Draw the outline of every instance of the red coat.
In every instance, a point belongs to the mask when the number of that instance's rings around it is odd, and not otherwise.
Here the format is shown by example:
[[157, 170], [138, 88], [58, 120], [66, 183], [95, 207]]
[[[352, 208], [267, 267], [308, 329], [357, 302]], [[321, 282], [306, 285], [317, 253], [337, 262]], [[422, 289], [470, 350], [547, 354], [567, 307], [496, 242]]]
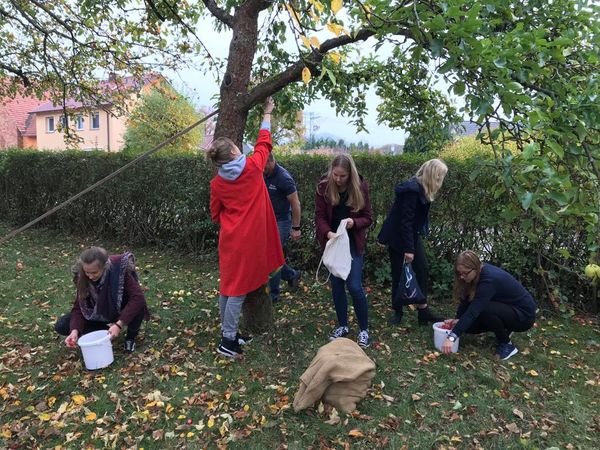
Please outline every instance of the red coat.
[[219, 253], [220, 293], [226, 296], [239, 296], [244, 295], [258, 288], [267, 282], [270, 273], [285, 263], [276, 221], [267, 189], [263, 179], [263, 170], [272, 147], [269, 130], [260, 130], [254, 150], [254, 154], [246, 159], [246, 164], [240, 176], [234, 180], [228, 180], [218, 175], [211, 180], [210, 208], [212, 220], [220, 225], [218, 249]]

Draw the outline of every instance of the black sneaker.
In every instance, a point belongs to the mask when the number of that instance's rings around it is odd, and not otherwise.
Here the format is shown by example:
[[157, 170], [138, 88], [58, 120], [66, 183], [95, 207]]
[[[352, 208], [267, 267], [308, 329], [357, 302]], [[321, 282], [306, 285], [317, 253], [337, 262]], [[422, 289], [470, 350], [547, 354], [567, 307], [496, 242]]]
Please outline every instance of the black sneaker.
[[242, 355], [243, 351], [239, 344], [237, 340], [232, 340], [222, 337], [221, 342], [217, 349], [217, 352], [227, 357], [232, 358], [236, 358]]
[[124, 343], [124, 351], [129, 353], [133, 353], [134, 352], [136, 347], [134, 339], [126, 339]]
[[239, 333], [236, 335], [236, 339], [239, 345], [242, 346], [250, 343], [253, 339], [253, 337], [249, 335], [243, 335]]
[[401, 322], [403, 316], [403, 312], [401, 311], [394, 311], [393, 315], [388, 319], [388, 325], [393, 326], [399, 325]]
[[288, 284], [290, 289], [292, 290], [296, 290], [299, 286], [300, 281], [302, 276], [302, 271], [298, 270], [296, 271], [296, 275], [292, 280], [288, 280]]
[[518, 350], [511, 341], [507, 343], [501, 343], [497, 345], [495, 355], [498, 359], [503, 360], [507, 360], [518, 353]]

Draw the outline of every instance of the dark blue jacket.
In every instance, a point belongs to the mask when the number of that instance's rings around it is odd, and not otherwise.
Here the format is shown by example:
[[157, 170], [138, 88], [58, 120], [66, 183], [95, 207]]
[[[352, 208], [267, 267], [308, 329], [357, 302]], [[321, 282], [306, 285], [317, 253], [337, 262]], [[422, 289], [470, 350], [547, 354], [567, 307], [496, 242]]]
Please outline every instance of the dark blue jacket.
[[500, 268], [490, 264], [485, 263], [482, 267], [474, 297], [472, 301], [462, 300], [458, 308], [456, 317], [459, 319], [458, 323], [454, 326], [453, 331], [458, 336], [470, 327], [490, 302], [497, 302], [509, 305], [513, 308], [521, 320], [525, 322], [529, 321], [533, 324], [537, 307], [535, 302], [530, 294], [519, 281], [515, 279], [512, 275]]
[[394, 202], [383, 224], [377, 240], [383, 244], [388, 246], [399, 253], [415, 253], [415, 248], [419, 233], [420, 234], [426, 235], [428, 226], [428, 216], [431, 203], [426, 196], [423, 188], [414, 177], [409, 180], [395, 186], [395, 197]]

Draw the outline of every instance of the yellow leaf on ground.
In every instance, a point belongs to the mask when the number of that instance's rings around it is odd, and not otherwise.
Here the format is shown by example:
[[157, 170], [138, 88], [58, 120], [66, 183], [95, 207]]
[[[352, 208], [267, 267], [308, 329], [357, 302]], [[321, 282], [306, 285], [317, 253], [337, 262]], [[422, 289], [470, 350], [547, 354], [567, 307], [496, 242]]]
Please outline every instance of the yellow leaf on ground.
[[341, 9], [343, 5], [343, 1], [341, 0], [332, 0], [331, 5], [331, 10], [335, 15]]
[[348, 434], [350, 437], [359, 438], [364, 437], [364, 435], [360, 430], [356, 429], [351, 429]]
[[207, 422], [207, 424], [208, 428], [212, 428], [214, 426], [215, 422], [213, 417], [211, 416]]
[[95, 412], [89, 412], [85, 417], [86, 420], [88, 421], [92, 421], [96, 420], [97, 416]]
[[45, 421], [49, 421], [51, 417], [50, 416], [48, 413], [43, 413], [38, 416], [40, 420]]
[[302, 71], [302, 79], [305, 84], [307, 84], [309, 83], [311, 79], [311, 75], [310, 71], [306, 66]]
[[531, 370], [527, 372], [530, 376], [535, 377], [537, 377], [539, 375], [538, 372], [533, 369], [531, 369]]
[[79, 406], [83, 404], [86, 401], [85, 396], [78, 394], [72, 396], [72, 399], [75, 404]]

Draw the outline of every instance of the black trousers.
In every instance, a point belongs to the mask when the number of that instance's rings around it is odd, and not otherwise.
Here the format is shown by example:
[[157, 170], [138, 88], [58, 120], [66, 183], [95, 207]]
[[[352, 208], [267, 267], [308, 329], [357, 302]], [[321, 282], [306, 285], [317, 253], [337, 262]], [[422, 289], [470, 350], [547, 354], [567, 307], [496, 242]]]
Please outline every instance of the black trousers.
[[[424, 246], [420, 236], [415, 243], [415, 248], [414, 259], [412, 263], [412, 267], [421, 290], [425, 296], [425, 301], [422, 303], [426, 303], [427, 295], [427, 288], [429, 276], [428, 273], [428, 266], [426, 258]], [[402, 273], [402, 270], [404, 262], [404, 253], [399, 253], [388, 246], [388, 251], [391, 263], [392, 289], [391, 299], [392, 301], [392, 308], [398, 311], [402, 310], [401, 306], [395, 307], [393, 300], [395, 297]]]
[[[135, 339], [139, 333], [145, 314], [143, 310], [127, 325], [126, 339]], [[70, 335], [70, 322], [71, 314], [67, 313], [58, 319], [55, 325], [55, 330], [58, 334], [66, 336]], [[83, 334], [85, 334], [99, 330], [108, 330], [108, 323], [85, 320], [85, 324]]]
[[491, 301], [472, 324], [465, 332], [472, 334], [478, 334], [492, 331], [495, 335], [498, 343], [508, 343], [510, 340], [510, 332], [521, 332], [529, 330], [533, 325], [535, 321], [535, 317], [533, 318], [521, 319], [513, 307], [505, 303]]

